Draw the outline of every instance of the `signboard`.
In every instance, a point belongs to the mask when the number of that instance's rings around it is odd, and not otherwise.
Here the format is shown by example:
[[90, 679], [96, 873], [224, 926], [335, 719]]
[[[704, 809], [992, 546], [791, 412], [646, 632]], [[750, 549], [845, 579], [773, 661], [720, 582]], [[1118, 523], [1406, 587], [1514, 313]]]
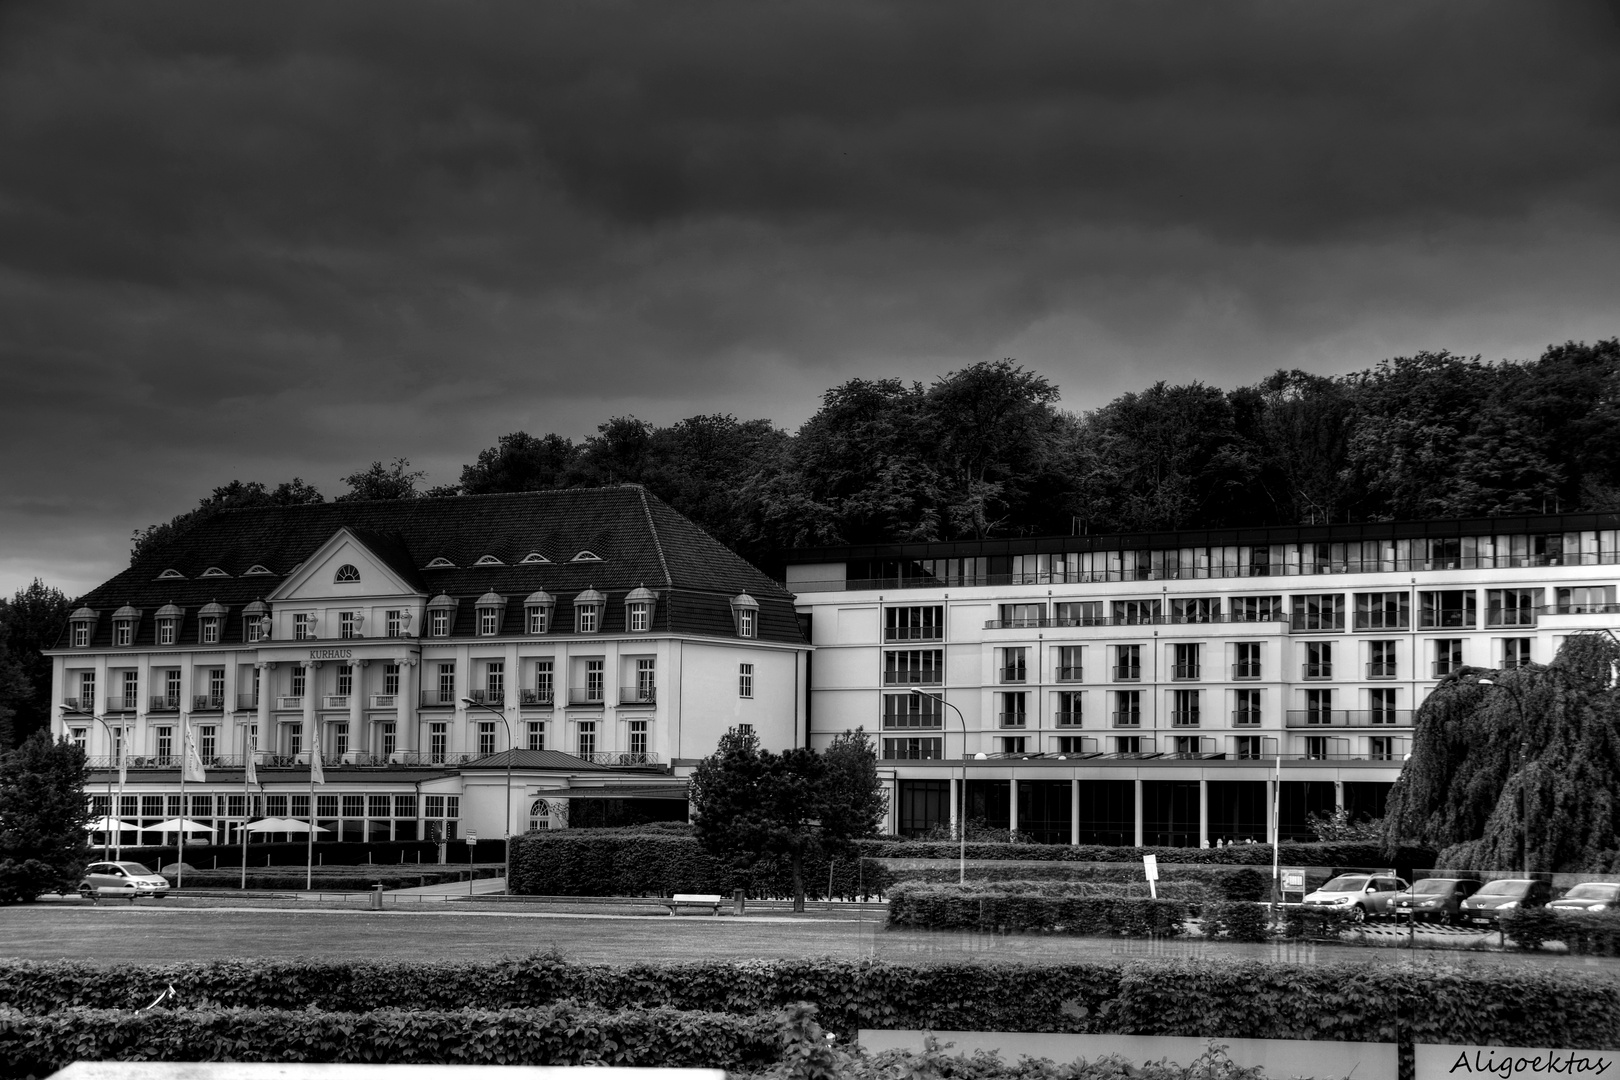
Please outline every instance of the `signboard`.
[[476, 845], [478, 841], [477, 834], [469, 832], [466, 837], [466, 843], [470, 846]]
[[1157, 881], [1160, 877], [1157, 864], [1157, 857], [1153, 854], [1144, 854], [1143, 859], [1146, 879], [1149, 881]]
[[1299, 868], [1284, 868], [1281, 872], [1283, 891], [1305, 892], [1306, 875], [1304, 870]]
[[1603, 1077], [1608, 1080], [1620, 1073], [1620, 1051], [1537, 1047], [1533, 1048], [1426, 1044], [1414, 1044], [1415, 1080], [1459, 1080], [1486, 1077], [1496, 1080], [1537, 1080], [1543, 1078]]

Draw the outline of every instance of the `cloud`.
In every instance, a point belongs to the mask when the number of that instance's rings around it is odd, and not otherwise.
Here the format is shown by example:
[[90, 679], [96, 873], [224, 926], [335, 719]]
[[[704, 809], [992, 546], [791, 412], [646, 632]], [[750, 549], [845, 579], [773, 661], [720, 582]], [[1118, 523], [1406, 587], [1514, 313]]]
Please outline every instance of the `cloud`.
[[707, 410], [801, 422], [827, 386], [867, 372], [923, 379], [979, 359], [1016, 356], [1062, 385], [1069, 407], [1090, 407], [1154, 377], [1247, 382], [1280, 365], [1335, 372], [1427, 346], [1521, 357], [1556, 339], [1613, 335], [1620, 144], [1613, 8], [1567, 4], [964, 4], [351, 3], [236, 7], [158, 0], [149, 4], [11, 4], [0, 10], [0, 389], [11, 415], [0, 436], [8, 582], [29, 568], [86, 586], [118, 563], [131, 528], [168, 517], [232, 476], [271, 482], [299, 474], [336, 493], [338, 477], [374, 459], [406, 455], [442, 483], [500, 434], [521, 427], [583, 436], [609, 415], [633, 411], [661, 422]]

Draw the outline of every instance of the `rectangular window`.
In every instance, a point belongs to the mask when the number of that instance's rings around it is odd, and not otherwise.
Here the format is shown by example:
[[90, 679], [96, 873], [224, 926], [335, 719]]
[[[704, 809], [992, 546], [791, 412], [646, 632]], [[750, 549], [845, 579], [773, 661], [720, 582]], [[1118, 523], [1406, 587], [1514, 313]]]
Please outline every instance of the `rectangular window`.
[[481, 636], [494, 636], [498, 633], [499, 625], [499, 609], [492, 607], [478, 608], [479, 624], [479, 632]]
[[1113, 621], [1116, 625], [1138, 625], [1153, 624], [1160, 621], [1162, 614], [1162, 602], [1158, 599], [1114, 601], [1112, 605]]
[[1219, 622], [1221, 617], [1221, 600], [1217, 598], [1176, 598], [1171, 601], [1171, 621], [1178, 624]]
[[413, 819], [417, 816], [417, 796], [413, 794], [396, 794], [393, 798], [393, 814], [394, 818]]
[[1392, 640], [1375, 640], [1369, 642], [1369, 658], [1367, 678], [1398, 678], [1398, 666], [1396, 656], [1396, 642]]
[[288, 725], [288, 738], [289, 754], [296, 757], [302, 753], [302, 729], [299, 724]]
[[1397, 691], [1393, 688], [1368, 689], [1369, 721], [1374, 724], [1396, 724], [1396, 711]]
[[1114, 739], [1115, 753], [1122, 755], [1139, 755], [1142, 751], [1142, 742], [1140, 736], [1116, 736]]
[[1328, 736], [1306, 736], [1304, 740], [1305, 748], [1305, 757], [1314, 760], [1325, 760], [1329, 758], [1331, 741]]
[[1195, 643], [1176, 643], [1173, 647], [1173, 657], [1172, 678], [1179, 680], [1197, 680], [1201, 677], [1200, 645]]
[[1333, 677], [1333, 648], [1331, 642], [1321, 641], [1306, 642], [1306, 659], [1302, 676], [1307, 679], [1329, 679]]
[[1200, 690], [1182, 690], [1172, 691], [1172, 702], [1171, 717], [1173, 725], [1183, 727], [1198, 726], [1200, 722]]
[[246, 731], [247, 751], [253, 752], [258, 750], [258, 724], [252, 724], [247, 726]]
[[756, 612], [753, 608], [739, 607], [737, 612], [738, 637], [753, 639], [756, 635]]
[[585, 664], [586, 684], [586, 701], [591, 702], [600, 702], [604, 700], [604, 660], [587, 660]]
[[1027, 649], [1023, 647], [1010, 647], [1002, 650], [1003, 663], [1001, 669], [1001, 683], [1021, 683], [1027, 681]]
[[1027, 691], [1000, 693], [1001, 703], [999, 718], [1002, 727], [1024, 727], [1027, 723]]
[[87, 752], [88, 733], [88, 729], [83, 727], [75, 727], [70, 729], [70, 736], [72, 744], [82, 752]]
[[1456, 673], [1463, 665], [1463, 641], [1459, 639], [1439, 639], [1433, 642], [1434, 651], [1433, 678], [1441, 678]]
[[173, 728], [168, 726], [160, 726], [155, 729], [157, 756], [164, 761], [172, 759], [174, 752]]
[[1311, 724], [1329, 725], [1332, 721], [1333, 690], [1329, 689], [1305, 690], [1306, 723]]
[[1261, 710], [1262, 692], [1258, 690], [1239, 690], [1234, 692], [1234, 706], [1233, 723], [1237, 726], [1257, 726], [1262, 722]]
[[386, 722], [381, 725], [381, 740], [382, 744], [381, 751], [384, 757], [392, 757], [397, 749], [397, 726], [395, 722]]
[[483, 756], [493, 755], [496, 751], [496, 726], [494, 722], [487, 722], [479, 721], [478, 726], [478, 755]]
[[885, 694], [883, 698], [884, 708], [881, 726], [886, 730], [899, 729], [936, 729], [942, 727], [943, 708], [939, 699], [931, 694]]
[[1379, 592], [1375, 593], [1359, 593], [1355, 595], [1356, 611], [1356, 630], [1376, 629], [1406, 629], [1410, 624], [1410, 598], [1406, 592]]
[[386, 611], [385, 618], [386, 635], [391, 638], [398, 638], [403, 636], [404, 632], [403, 610], [394, 609]]
[[1473, 590], [1452, 590], [1420, 593], [1420, 626], [1427, 628], [1471, 627], [1475, 625], [1475, 612], [1476, 598]]
[[628, 605], [628, 613], [629, 631], [634, 632], [646, 632], [650, 626], [650, 616], [648, 603], [642, 602], [635, 602]]
[[90, 624], [86, 622], [74, 622], [72, 626], [72, 646], [78, 648], [88, 647], [90, 640]]
[[334, 756], [340, 760], [349, 751], [349, 723], [338, 723], [333, 725], [334, 739]]
[[536, 660], [535, 667], [535, 691], [537, 704], [550, 704], [554, 699], [554, 678], [553, 661], [550, 659]]
[[1061, 736], [1056, 739], [1056, 750], [1061, 755], [1080, 754], [1086, 752], [1085, 745], [1086, 740], [1082, 737], [1076, 736]]
[[265, 807], [267, 816], [278, 817], [288, 817], [288, 796], [271, 794], [265, 796]]
[[248, 643], [256, 643], [264, 639], [265, 633], [259, 616], [251, 616], [243, 618], [243, 640]]
[[596, 725], [594, 721], [581, 721], [578, 725], [577, 733], [578, 741], [578, 756], [582, 758], [588, 758], [596, 753]]
[[444, 638], [449, 636], [450, 628], [450, 614], [447, 609], [439, 608], [429, 612], [429, 628], [430, 636], [437, 638]]
[[1616, 614], [1616, 586], [1582, 586], [1582, 587], [1557, 588], [1555, 614]]
[[1395, 759], [1394, 749], [1395, 739], [1389, 736], [1372, 736], [1368, 738], [1369, 750], [1369, 759], [1380, 761], [1391, 761]]
[[1055, 677], [1059, 681], [1083, 681], [1083, 646], [1061, 646], [1057, 648]]
[[94, 671], [80, 672], [79, 688], [80, 696], [80, 706], [85, 712], [96, 712], [95, 700], [96, 692], [96, 675]]
[[1487, 590], [1487, 626], [1529, 626], [1534, 624], [1535, 610], [1539, 590], [1519, 589]]
[[1531, 664], [1531, 638], [1508, 638], [1502, 640], [1502, 669], [1512, 669]]
[[347, 696], [352, 693], [353, 685], [353, 667], [349, 664], [339, 664], [336, 670], [336, 695], [341, 696]]
[[1231, 598], [1229, 602], [1232, 622], [1253, 622], [1277, 620], [1283, 618], [1282, 596], [1248, 596]]
[[486, 668], [486, 701], [491, 704], [499, 705], [504, 703], [504, 661], [488, 661]]
[[1173, 736], [1172, 753], [1177, 756], [1185, 757], [1198, 755], [1202, 752], [1200, 736]]
[[882, 756], [884, 760], [938, 760], [942, 758], [942, 738], [914, 737], [910, 738], [882, 738]]
[[1104, 605], [1099, 601], [1077, 601], [1075, 602], [1060, 602], [1055, 605], [1054, 625], [1060, 627], [1105, 625]]
[[119, 620], [114, 623], [114, 646], [128, 646], [132, 644], [133, 627], [131, 620]]
[[159, 645], [175, 645], [177, 632], [177, 621], [173, 618], [165, 618], [157, 620], [157, 637]]
[[536, 635], [547, 633], [547, 609], [543, 606], [531, 606], [526, 609], [527, 623], [527, 633]]
[[314, 616], [302, 613], [294, 615], [294, 640], [307, 640], [314, 638]]
[[1023, 628], [1040, 627], [1044, 624], [1045, 610], [1045, 603], [1016, 603], [999, 605], [1000, 625], [1004, 627]]
[[1234, 679], [1258, 679], [1262, 677], [1261, 644], [1257, 642], [1238, 642], [1235, 648], [1236, 663], [1234, 664], [1233, 675]]
[[656, 700], [656, 658], [639, 658], [636, 662], [636, 681], [634, 691], [634, 698], [635, 702], [651, 703]]
[[750, 663], [741, 663], [738, 669], [739, 698], [752, 698], [754, 694], [754, 665]]
[[165, 672], [165, 698], [169, 708], [174, 709], [179, 708], [182, 691], [181, 672], [176, 669], [170, 669]]
[[438, 704], [454, 704], [456, 699], [455, 678], [455, 662], [440, 662], [437, 669], [438, 681]]
[[365, 796], [357, 794], [341, 794], [342, 817], [356, 819], [365, 817], [366, 805]]
[[596, 605], [590, 604], [576, 606], [576, 629], [578, 633], [596, 633], [598, 626], [598, 609]]
[[545, 732], [546, 726], [544, 721], [529, 721], [527, 725], [527, 748], [534, 751], [545, 750]]
[[352, 639], [358, 637], [356, 622], [356, 612], [347, 611], [340, 613], [339, 618], [340, 633], [339, 637], [343, 639]]
[[915, 606], [910, 607], [886, 608], [885, 613], [885, 641], [911, 640], [941, 640], [943, 636], [943, 606]]
[[1137, 645], [1119, 645], [1113, 647], [1115, 656], [1113, 675], [1115, 681], [1141, 681], [1141, 647]]
[[1114, 701], [1113, 720], [1114, 726], [1129, 727], [1141, 726], [1141, 690], [1113, 691]]
[[1011, 736], [1009, 737], [1000, 737], [999, 742], [1002, 754], [1021, 754], [1027, 752], [1027, 736]]
[[135, 710], [138, 706], [139, 697], [138, 680], [138, 673], [133, 671], [125, 671], [123, 675], [123, 681], [122, 685], [123, 693], [122, 708], [127, 711]]
[[1056, 695], [1057, 710], [1055, 720], [1059, 727], [1082, 727], [1084, 693], [1080, 691], [1063, 691]]
[[1262, 755], [1262, 741], [1260, 736], [1235, 736], [1234, 741], [1235, 757], [1240, 760], [1259, 760]]
[[446, 758], [448, 742], [447, 724], [443, 722], [434, 722], [429, 724], [429, 746], [430, 762], [434, 764], [442, 764]]
[[633, 720], [628, 722], [629, 752], [636, 755], [645, 755], [648, 751], [648, 722], [644, 720]]
[[396, 663], [388, 663], [384, 667], [383, 694], [388, 695], [398, 695], [400, 691], [400, 666]]
[[225, 672], [223, 668], [213, 668], [208, 671], [208, 691], [211, 703], [223, 703], [225, 692]]
[[1344, 596], [1340, 594], [1310, 594], [1293, 597], [1292, 629], [1304, 631], [1323, 631], [1342, 630], [1344, 626]]
[[943, 649], [924, 650], [884, 651], [884, 685], [939, 685], [943, 680]]

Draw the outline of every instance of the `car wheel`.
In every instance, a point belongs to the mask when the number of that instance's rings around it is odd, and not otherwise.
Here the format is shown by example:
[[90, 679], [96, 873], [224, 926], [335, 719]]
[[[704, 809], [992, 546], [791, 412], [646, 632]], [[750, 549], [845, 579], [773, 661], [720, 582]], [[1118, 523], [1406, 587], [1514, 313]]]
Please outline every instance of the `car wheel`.
[[94, 889], [90, 886], [86, 884], [81, 884], [78, 888], [79, 896], [83, 899], [89, 900], [94, 899]]
[[1351, 915], [1351, 921], [1356, 924], [1360, 924], [1366, 921], [1367, 915], [1366, 909], [1363, 905], [1357, 904], [1353, 909]]

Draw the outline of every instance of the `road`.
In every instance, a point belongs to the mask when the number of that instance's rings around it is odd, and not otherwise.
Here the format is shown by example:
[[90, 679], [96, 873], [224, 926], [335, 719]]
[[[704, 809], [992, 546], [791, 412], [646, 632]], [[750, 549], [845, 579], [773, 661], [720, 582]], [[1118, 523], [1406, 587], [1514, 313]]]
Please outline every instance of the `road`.
[[1081, 960], [1188, 957], [1249, 957], [1294, 962], [1354, 961], [1455, 966], [1526, 964], [1620, 971], [1620, 960], [1425, 949], [1365, 948], [1280, 942], [1254, 945], [1182, 939], [1164, 941], [975, 933], [885, 930], [879, 912], [668, 916], [659, 909], [599, 911], [472, 903], [433, 903], [371, 913], [359, 901], [255, 900], [236, 897], [88, 904], [73, 898], [0, 908], [0, 957], [155, 962], [220, 958], [309, 956], [398, 960], [491, 959], [553, 950], [575, 961], [621, 964], [745, 958], [872, 957], [907, 963], [1013, 962], [1050, 964]]

